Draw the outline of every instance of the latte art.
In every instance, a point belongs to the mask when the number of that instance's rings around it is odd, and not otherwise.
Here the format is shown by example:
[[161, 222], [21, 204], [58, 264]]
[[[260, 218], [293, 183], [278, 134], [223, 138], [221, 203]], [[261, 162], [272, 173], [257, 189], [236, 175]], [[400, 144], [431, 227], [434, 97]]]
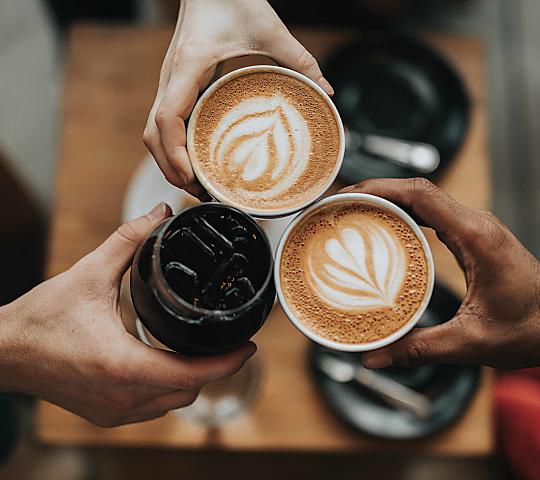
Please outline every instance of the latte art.
[[307, 276], [313, 290], [318, 293], [323, 300], [334, 307], [346, 310], [357, 309], [364, 309], [368, 307], [391, 307], [395, 305], [406, 275], [406, 253], [400, 243], [384, 226], [369, 219], [352, 221], [342, 220], [330, 233], [331, 239], [326, 235], [316, 238], [313, 245], [307, 255]]
[[310, 331], [323, 338], [342, 344], [360, 344], [372, 342], [389, 336], [409, 322], [423, 304], [431, 279], [426, 256], [422, 242], [408, 224], [390, 210], [354, 200], [339, 200], [339, 194], [335, 200], [315, 209], [297, 222], [284, 241], [279, 260], [279, 275], [282, 298], [294, 318]]
[[288, 215], [302, 209], [322, 195], [330, 186], [339, 171], [343, 155], [343, 128], [338, 114], [330, 100], [317, 86], [298, 74], [279, 67], [260, 66], [232, 72], [212, 85], [195, 106], [187, 131], [187, 147], [193, 169], [198, 179], [214, 198], [257, 216], [268, 217]]
[[293, 185], [307, 168], [311, 151], [311, 140], [308, 127], [300, 112], [282, 96], [276, 95], [270, 98], [253, 98], [240, 103], [223, 117], [212, 137], [210, 145], [210, 161], [220, 167], [229, 180], [235, 183], [237, 191], [248, 199], [272, 198], [281, 195]]

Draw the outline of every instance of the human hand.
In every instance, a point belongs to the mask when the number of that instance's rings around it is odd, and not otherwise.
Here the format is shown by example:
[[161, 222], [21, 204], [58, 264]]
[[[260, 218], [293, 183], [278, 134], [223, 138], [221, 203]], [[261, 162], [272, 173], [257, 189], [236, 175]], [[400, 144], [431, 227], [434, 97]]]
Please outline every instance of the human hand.
[[467, 283], [467, 293], [455, 317], [443, 325], [427, 328], [415, 328], [406, 336], [392, 345], [363, 355], [361, 360], [368, 368], [380, 368], [392, 365], [412, 365], [439, 362], [481, 364], [502, 368], [520, 368], [540, 364], [540, 263], [491, 212], [466, 208], [426, 179], [417, 178], [408, 180], [388, 179], [367, 180], [341, 191], [368, 193], [385, 198], [403, 207], [422, 225], [432, 228], [455, 256], [464, 271]]
[[194, 401], [202, 385], [234, 374], [256, 350], [255, 344], [250, 343], [228, 354], [211, 357], [186, 358], [179, 354], [150, 347], [137, 340], [126, 331], [123, 324], [119, 304], [119, 291], [122, 278], [128, 268], [139, 245], [154, 228], [171, 214], [169, 206], [160, 203], [149, 214], [123, 225], [100, 246], [65, 272], [41, 284], [11, 304], [0, 308], [0, 390], [31, 394], [59, 405], [101, 426], [113, 426], [151, 419], [164, 415], [167, 411], [188, 405]]
[[266, 0], [182, 0], [176, 28], [162, 66], [157, 94], [143, 136], [143, 141], [151, 152], [167, 180], [171, 183], [203, 199], [205, 192], [194, 176], [186, 148], [186, 131], [185, 122], [192, 110], [199, 94], [209, 83], [215, 74], [217, 65], [228, 59], [255, 54], [260, 54], [271, 58], [281, 65], [300, 72], [314, 81], [329, 94], [333, 94], [332, 88], [324, 78], [315, 59], [290, 33]]

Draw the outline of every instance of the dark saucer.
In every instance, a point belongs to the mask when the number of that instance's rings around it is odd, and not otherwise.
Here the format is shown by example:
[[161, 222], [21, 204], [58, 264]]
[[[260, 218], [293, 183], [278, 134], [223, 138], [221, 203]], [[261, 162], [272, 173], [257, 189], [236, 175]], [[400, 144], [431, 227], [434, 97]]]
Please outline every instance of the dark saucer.
[[[456, 70], [442, 54], [421, 41], [409, 37], [381, 34], [366, 34], [357, 42], [348, 45], [333, 54], [325, 67], [325, 73], [335, 90], [334, 101], [343, 119], [346, 128], [361, 134], [373, 134], [406, 140], [424, 142], [435, 146], [439, 152], [441, 161], [438, 169], [432, 175], [445, 168], [452, 159], [463, 141], [469, 122], [470, 101], [463, 82]], [[414, 171], [391, 163], [358, 150], [347, 149], [341, 173], [343, 179], [350, 183], [373, 177], [409, 177], [419, 175]]]
[[[381, 438], [401, 440], [419, 438], [436, 433], [454, 422], [464, 413], [475, 393], [480, 379], [481, 368], [477, 366], [451, 365], [428, 365], [416, 367], [393, 367], [379, 370], [379, 372], [427, 395], [432, 400], [432, 414], [424, 419], [419, 419], [389, 406], [376, 395], [364, 387], [353, 382], [347, 383], [337, 383], [329, 378], [316, 367], [316, 360], [326, 349], [313, 343], [310, 353], [310, 368], [316, 386], [332, 411], [343, 421], [350, 426], [364, 433]], [[459, 299], [440, 283], [436, 283], [431, 301], [420, 323], [424, 327], [443, 323], [453, 317], [460, 304]], [[340, 352], [341, 357], [354, 364], [360, 363], [360, 355]]]

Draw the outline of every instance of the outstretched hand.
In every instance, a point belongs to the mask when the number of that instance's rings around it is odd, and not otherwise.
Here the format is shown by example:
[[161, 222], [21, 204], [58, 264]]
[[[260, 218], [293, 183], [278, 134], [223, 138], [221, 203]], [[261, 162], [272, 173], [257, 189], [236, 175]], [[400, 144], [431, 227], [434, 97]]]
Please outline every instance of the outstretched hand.
[[467, 292], [462, 304], [454, 318], [444, 324], [428, 328], [415, 328], [404, 338], [389, 346], [363, 355], [362, 361], [368, 368], [380, 368], [392, 365], [410, 365], [441, 362], [481, 364], [502, 368], [521, 368], [540, 364], [540, 263], [491, 212], [466, 208], [426, 179], [390, 179], [367, 180], [342, 191], [368, 193], [388, 199], [405, 209], [422, 225], [433, 229], [455, 256], [464, 272], [467, 283]]
[[65, 272], [43, 283], [11, 304], [0, 308], [0, 390], [31, 394], [57, 404], [101, 426], [113, 426], [160, 417], [170, 410], [188, 405], [194, 401], [200, 389], [204, 384], [224, 378], [237, 372], [257, 348], [252, 342], [235, 351], [220, 356], [188, 358], [176, 353], [149, 347], [131, 336], [124, 328], [119, 305], [119, 291], [122, 278], [129, 266], [138, 247], [158, 224], [171, 215], [170, 208], [161, 203], [148, 214], [122, 225], [100, 246]]

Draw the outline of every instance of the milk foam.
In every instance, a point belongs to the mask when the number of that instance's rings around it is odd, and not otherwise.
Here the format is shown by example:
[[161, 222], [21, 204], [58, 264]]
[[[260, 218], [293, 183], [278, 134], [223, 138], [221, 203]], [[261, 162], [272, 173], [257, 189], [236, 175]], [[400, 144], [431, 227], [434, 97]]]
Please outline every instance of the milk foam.
[[346, 310], [379, 307], [393, 307], [405, 280], [407, 253], [401, 243], [381, 223], [369, 218], [352, 220], [346, 217], [335, 226], [329, 234], [315, 241], [312, 249], [307, 252], [307, 277], [315, 293], [333, 307]]
[[201, 101], [190, 122], [188, 130], [188, 153], [196, 174], [212, 195], [220, 200], [242, 208], [249, 208], [257, 214], [281, 214], [301, 207], [322, 195], [337, 172], [337, 165], [342, 155], [342, 134], [341, 125], [330, 104], [316, 89], [301, 80], [279, 72], [262, 70], [257, 72], [248, 72], [229, 79]]
[[284, 243], [280, 263], [280, 287], [287, 305], [298, 321], [321, 337], [341, 343], [356, 344], [370, 342], [386, 337], [405, 325], [416, 313], [424, 301], [430, 278], [427, 258], [421, 240], [409, 226], [393, 212], [352, 199], [334, 202], [318, 208], [296, 224]]
[[311, 141], [309, 129], [301, 113], [282, 96], [277, 94], [271, 97], [256, 97], [242, 101], [221, 118], [211, 139], [209, 151], [212, 163], [217, 166], [228, 176], [234, 179], [236, 188], [243, 197], [249, 200], [282, 196], [300, 177], [306, 170], [310, 161]]

